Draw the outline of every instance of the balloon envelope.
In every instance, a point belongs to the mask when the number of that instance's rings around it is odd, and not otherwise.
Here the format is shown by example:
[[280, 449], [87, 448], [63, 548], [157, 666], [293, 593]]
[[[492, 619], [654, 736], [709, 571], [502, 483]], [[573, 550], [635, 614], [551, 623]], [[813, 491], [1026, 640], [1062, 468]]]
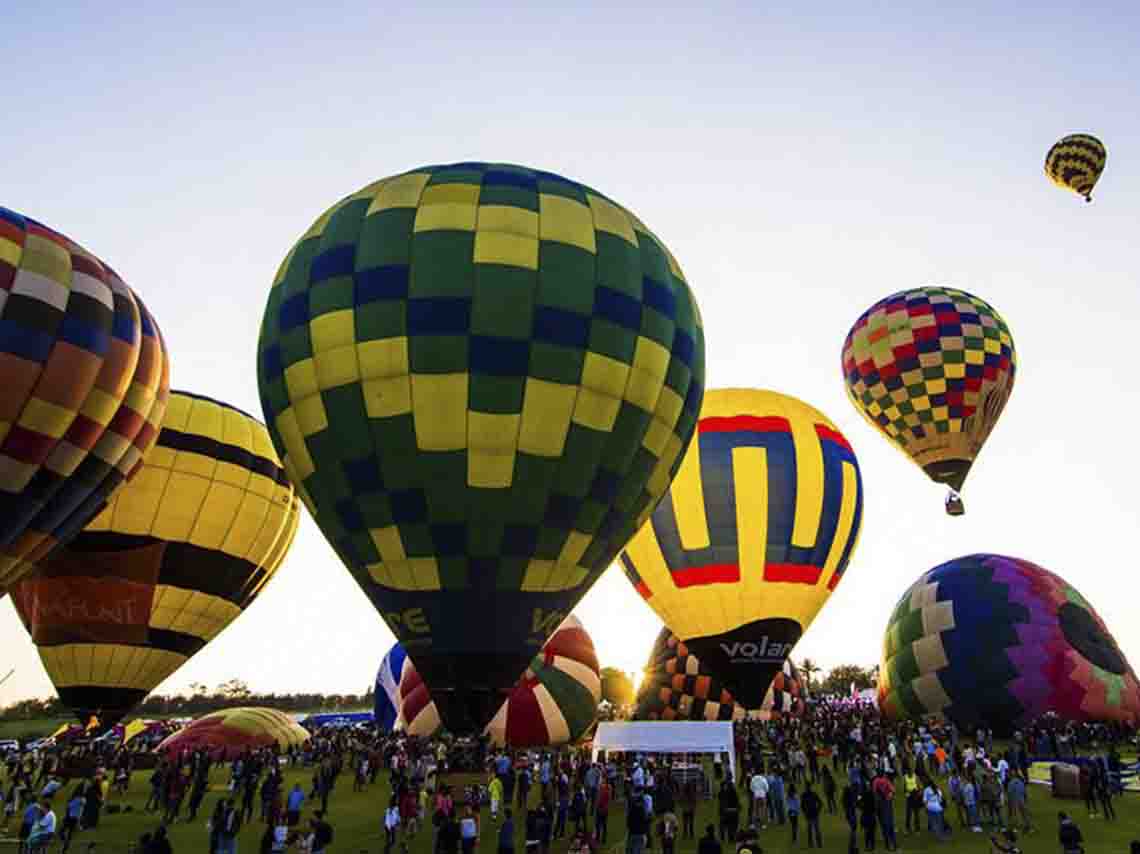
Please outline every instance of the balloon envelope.
[[781, 670], [773, 679], [759, 708], [745, 709], [679, 638], [666, 627], [662, 629], [652, 651], [640, 685], [634, 715], [636, 719], [661, 720], [741, 720], [749, 717], [766, 719], [802, 715], [808, 693], [798, 670], [790, 658], [784, 662]]
[[667, 495], [621, 556], [627, 577], [661, 618], [747, 708], [759, 708], [772, 679], [845, 572], [858, 536], [862, 511], [862, 485], [857, 460], [845, 438], [822, 413], [794, 398], [771, 391], [731, 389], [707, 391], [697, 434]]
[[0, 595], [30, 570], [33, 563], [79, 532], [99, 511], [121, 482], [132, 476], [156, 440], [170, 385], [168, 357], [159, 329], [141, 301], [113, 270], [70, 239], [31, 219], [0, 206], [0, 410]]
[[1107, 152], [1102, 142], [1094, 136], [1087, 134], [1071, 134], [1060, 139], [1047, 152], [1044, 168], [1047, 177], [1057, 186], [1083, 196], [1087, 201], [1091, 201], [1091, 194], [1105, 167], [1107, 159]]
[[1103, 621], [1076, 589], [1056, 575], [1026, 560], [991, 554], [974, 554], [947, 562], [924, 574], [902, 597], [890, 619], [884, 638], [878, 693], [882, 713], [894, 719], [940, 713], [964, 728], [985, 725], [1005, 734], [1050, 712], [1071, 721], [1117, 721], [1134, 725], [1140, 720], [1140, 688], [1135, 674]]
[[293, 539], [299, 519], [299, 505], [262, 424], [228, 405], [184, 392], [172, 392], [157, 442], [135, 478], [116, 492], [105, 509], [72, 542], [38, 564], [32, 573], [12, 589], [13, 601], [64, 704], [83, 721], [95, 714], [104, 726], [112, 725], [242, 613], [279, 567]]
[[933, 480], [960, 492], [970, 468], [1000, 416], [1012, 390], [1016, 369], [1016, 353], [1008, 325], [992, 306], [975, 296], [953, 288], [926, 286], [888, 296], [865, 311], [853, 325], [842, 349], [842, 366], [848, 397], [858, 411]]
[[609, 564], [663, 494], [692, 435], [704, 385], [704, 345], [697, 308], [679, 267], [666, 248], [635, 216], [594, 190], [550, 173], [507, 165], [465, 163], [421, 168], [365, 187], [323, 214], [288, 254], [269, 295], [260, 339], [258, 377], [264, 413], [286, 468], [321, 529], [414, 661], [453, 732], [477, 732], [490, 719], [533, 655]]
[[252, 707], [239, 707], [213, 712], [197, 719], [181, 730], [162, 741], [156, 749], [159, 753], [176, 756], [185, 752], [204, 750], [216, 761], [226, 761], [235, 759], [250, 751], [268, 747], [286, 748], [302, 746], [309, 738], [309, 733], [288, 715], [275, 709]]
[[395, 728], [398, 718], [400, 681], [408, 660], [403, 646], [397, 641], [383, 658], [376, 679], [374, 693], [374, 718], [377, 725], [383, 731], [390, 732]]
[[[554, 746], [577, 741], [594, 722], [601, 697], [601, 680], [593, 642], [575, 616], [569, 616], [546, 643], [540, 655], [535, 657], [485, 730], [493, 743], [513, 747]], [[440, 725], [439, 715], [422, 680], [414, 668], [406, 666], [401, 687], [401, 719], [409, 734], [425, 736], [433, 734]]]

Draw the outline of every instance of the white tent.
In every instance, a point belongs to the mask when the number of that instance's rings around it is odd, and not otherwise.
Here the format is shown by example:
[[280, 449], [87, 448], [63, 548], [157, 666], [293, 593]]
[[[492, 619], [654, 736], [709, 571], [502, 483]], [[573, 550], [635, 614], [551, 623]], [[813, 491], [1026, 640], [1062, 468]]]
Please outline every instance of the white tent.
[[696, 754], [727, 754], [730, 772], [735, 780], [735, 751], [733, 726], [732, 722], [674, 721], [649, 721], [645, 722], [599, 722], [593, 742], [593, 760], [597, 760], [600, 753], [606, 752]]

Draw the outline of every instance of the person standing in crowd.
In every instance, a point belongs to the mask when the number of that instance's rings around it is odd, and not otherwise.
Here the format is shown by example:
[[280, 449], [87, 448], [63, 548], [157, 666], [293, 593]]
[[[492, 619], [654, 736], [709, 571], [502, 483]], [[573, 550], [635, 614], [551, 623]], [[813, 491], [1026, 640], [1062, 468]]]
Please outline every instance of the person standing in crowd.
[[709, 823], [706, 827], [705, 834], [699, 841], [697, 850], [697, 854], [722, 854], [722, 848], [720, 842], [717, 838], [717, 831], [713, 824]]
[[786, 805], [787, 817], [791, 830], [791, 839], [794, 847], [798, 840], [798, 822], [800, 810], [800, 799], [797, 792], [797, 785], [793, 782], [789, 782], [787, 787], [786, 798]]
[[856, 783], [849, 782], [845, 785], [842, 795], [842, 804], [845, 819], [849, 829], [849, 835], [848, 852], [858, 852], [858, 835], [859, 821], [858, 817], [859, 797], [859, 789]]
[[74, 790], [71, 798], [67, 804], [60, 836], [63, 853], [68, 851], [74, 835], [78, 831], [86, 800], [84, 793], [84, 788], [81, 783]]
[[1058, 812], [1058, 838], [1063, 854], [1084, 854], [1083, 837], [1079, 828], [1073, 820], [1065, 812]]
[[943, 839], [946, 834], [944, 820], [944, 804], [942, 795], [937, 785], [932, 779], [928, 779], [922, 795], [928, 818], [928, 827], [937, 839]]
[[872, 787], [879, 824], [882, 834], [884, 846], [887, 851], [897, 851], [898, 845], [895, 831], [894, 806], [895, 788], [886, 774], [880, 769], [873, 780]]
[[40, 802], [39, 813], [27, 839], [27, 848], [30, 852], [40, 846], [47, 846], [55, 836], [57, 820], [49, 799], [45, 798]]
[[627, 806], [627, 839], [626, 854], [642, 854], [646, 845], [651, 817], [646, 812], [643, 792], [639, 789], [634, 789], [633, 795], [629, 800]]
[[[334, 838], [334, 832], [331, 824], [327, 821], [323, 810], [318, 810], [313, 813], [313, 818], [310, 823], [313, 835], [312, 854], [326, 854]], [[446, 854], [456, 854], [453, 850]]]
[[488, 786], [488, 794], [490, 802], [491, 815], [492, 821], [498, 822], [499, 807], [503, 800], [504, 792], [503, 775], [495, 775], [490, 780]]
[[682, 813], [682, 827], [681, 834], [683, 839], [691, 840], [695, 838], [694, 826], [698, 795], [697, 788], [697, 781], [689, 776], [682, 787], [680, 798]]
[[515, 846], [515, 826], [512, 808], [508, 806], [504, 808], [504, 821], [498, 832], [498, 854], [514, 854]]
[[594, 836], [599, 844], [608, 842], [608, 833], [607, 828], [612, 796], [612, 786], [608, 779], [602, 778], [599, 784], [597, 799], [594, 808]]
[[730, 775], [722, 780], [718, 798], [718, 803], [720, 830], [720, 840], [733, 843], [737, 837], [740, 810], [739, 797]]
[[400, 810], [398, 804], [398, 798], [394, 793], [389, 800], [389, 804], [384, 814], [383, 826], [385, 834], [385, 854], [389, 854], [395, 845], [400, 825]]
[[822, 839], [820, 823], [820, 819], [823, 808], [823, 801], [809, 784], [805, 789], [801, 802], [801, 806], [805, 820], [807, 831], [809, 848], [817, 847], [822, 848]]
[[478, 819], [470, 804], [465, 807], [462, 819], [460, 821], [459, 826], [462, 854], [473, 854], [478, 843], [479, 835], [479, 824]]
[[837, 811], [837, 786], [831, 768], [824, 766], [822, 773], [822, 787], [827, 806], [828, 815], [835, 815]]

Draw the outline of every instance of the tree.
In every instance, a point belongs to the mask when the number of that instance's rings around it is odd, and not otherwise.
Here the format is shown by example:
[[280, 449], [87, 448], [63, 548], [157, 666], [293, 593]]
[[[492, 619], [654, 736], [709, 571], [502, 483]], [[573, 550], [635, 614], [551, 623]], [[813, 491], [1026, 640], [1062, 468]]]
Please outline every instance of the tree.
[[875, 683], [870, 670], [856, 665], [841, 665], [831, 669], [819, 688], [823, 694], [837, 694], [846, 695], [850, 693], [852, 684], [857, 691], [874, 687]]
[[251, 693], [247, 683], [243, 680], [237, 678], [233, 678], [218, 685], [217, 693], [229, 700], [242, 700], [248, 698]]
[[623, 706], [632, 703], [634, 698], [633, 683], [629, 675], [619, 669], [611, 667], [605, 667], [600, 671], [602, 698], [616, 706]]
[[799, 666], [799, 670], [803, 674], [805, 685], [809, 691], [813, 689], [814, 685], [814, 675], [820, 672], [821, 668], [815, 664], [813, 660], [809, 658], [804, 658]]

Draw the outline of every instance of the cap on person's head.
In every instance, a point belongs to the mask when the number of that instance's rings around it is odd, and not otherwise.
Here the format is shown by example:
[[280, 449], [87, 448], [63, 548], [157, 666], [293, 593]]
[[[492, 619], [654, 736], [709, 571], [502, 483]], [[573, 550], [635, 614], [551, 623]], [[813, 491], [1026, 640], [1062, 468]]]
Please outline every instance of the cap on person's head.
[[711, 835], [715, 835], [715, 828], [714, 824], [710, 823], [706, 825], [706, 834]]

